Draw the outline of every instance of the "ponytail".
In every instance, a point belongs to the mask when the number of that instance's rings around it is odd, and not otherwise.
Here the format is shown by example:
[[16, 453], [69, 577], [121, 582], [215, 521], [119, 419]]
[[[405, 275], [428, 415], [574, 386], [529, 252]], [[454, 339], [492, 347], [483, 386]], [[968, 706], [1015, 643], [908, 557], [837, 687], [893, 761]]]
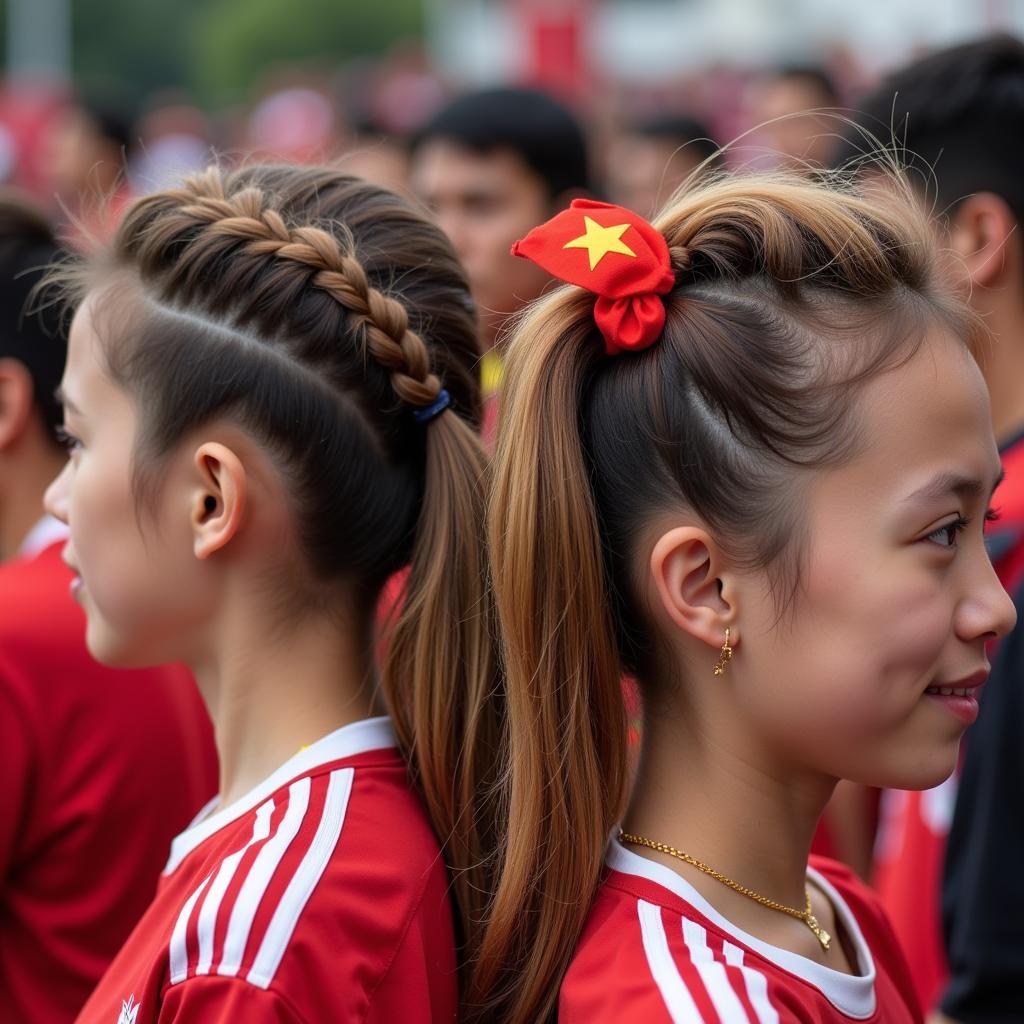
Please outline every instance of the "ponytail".
[[484, 553], [484, 518], [488, 464], [477, 436], [463, 419], [446, 411], [422, 426], [426, 433], [425, 487], [403, 605], [389, 638], [389, 650], [383, 667], [382, 684], [401, 745], [410, 754], [431, 817], [452, 869], [467, 959], [477, 946], [487, 899], [492, 890], [492, 852], [496, 844], [494, 803], [501, 728], [493, 647], [494, 621]]
[[500, 876], [469, 997], [492, 993], [477, 1006], [478, 1020], [531, 1024], [553, 1017], [558, 987], [596, 889], [608, 832], [621, 815], [626, 789], [626, 718], [596, 515], [576, 415], [589, 363], [599, 356], [587, 336], [594, 331], [587, 299], [562, 291], [533, 310], [521, 331], [533, 344], [513, 349], [510, 356], [489, 521], [489, 535], [506, 682], [509, 744], [506, 754], [507, 816], [514, 824], [504, 837]]

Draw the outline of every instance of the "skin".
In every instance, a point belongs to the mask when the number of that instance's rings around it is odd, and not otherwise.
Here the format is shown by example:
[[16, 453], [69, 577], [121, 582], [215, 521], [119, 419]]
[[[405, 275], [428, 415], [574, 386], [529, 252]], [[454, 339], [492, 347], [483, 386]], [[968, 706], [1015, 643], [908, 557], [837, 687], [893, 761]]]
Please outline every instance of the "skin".
[[138, 510], [132, 485], [133, 445], [140, 424], [135, 399], [107, 376], [93, 297], [84, 302], [73, 320], [62, 390], [71, 458], [46, 492], [46, 508], [71, 529], [63, 558], [79, 576], [72, 590], [86, 612], [88, 648], [99, 661], [116, 666], [137, 666], [182, 661], [192, 669], [213, 719], [221, 768], [220, 801], [224, 806], [244, 794], [300, 749], [336, 728], [375, 713], [373, 658], [366, 616], [338, 614], [346, 595], [339, 595], [338, 608], [285, 619], [281, 611], [300, 596], [282, 592], [283, 586], [304, 584], [285, 486], [271, 459], [241, 429], [228, 422], [215, 422], [183, 440], [162, 462], [153, 508]]
[[511, 256], [511, 246], [557, 210], [544, 181], [514, 152], [503, 148], [481, 154], [446, 140], [433, 139], [420, 146], [413, 159], [411, 174], [412, 190], [426, 203], [453, 245], [467, 273], [474, 299], [480, 312], [481, 329], [485, 345], [493, 346], [511, 316], [540, 294], [551, 278], [532, 262]]
[[608, 162], [607, 187], [611, 200], [648, 218], [652, 218], [670, 198], [675, 191], [700, 164], [703, 157], [681, 140], [626, 133], [618, 137], [610, 148]]
[[834, 100], [820, 91], [812, 81], [799, 77], [780, 77], [758, 81], [750, 90], [750, 122], [758, 126], [759, 144], [767, 148], [782, 167], [799, 171], [811, 166], [826, 166], [832, 149], [834, 126], [830, 126], [827, 118], [812, 111], [834, 107]]
[[31, 375], [22, 362], [3, 357], [0, 361], [0, 561], [15, 556], [32, 528], [42, 516], [43, 495], [50, 480], [59, 472], [64, 460], [63, 454], [53, 441], [35, 404]]
[[[648, 541], [646, 597], [655, 623], [673, 653], [673, 664], [654, 685], [644, 725], [645, 744], [634, 798], [623, 827], [682, 849], [765, 896], [802, 909], [807, 858], [817, 821], [839, 778], [910, 789], [934, 786], [952, 773], [966, 723], [924, 690], [932, 684], [950, 685], [987, 668], [986, 644], [1012, 629], [1016, 615], [989, 562], [983, 544], [984, 513], [1001, 473], [984, 382], [973, 360], [956, 340], [936, 331], [907, 364], [869, 383], [860, 401], [863, 449], [843, 466], [815, 472], [804, 483], [806, 518], [800, 591], [781, 621], [764, 572], [738, 569], [701, 523], [669, 516], [652, 524]], [[826, 953], [803, 923], [760, 905], [673, 858], [649, 854], [690, 881], [727, 919], [763, 940], [843, 971], [853, 970], [842, 935]], [[835, 914], [822, 893], [812, 889], [813, 910], [824, 927], [836, 936]], [[711, 672], [728, 625], [735, 653], [723, 677]], [[967, 490], [950, 489], [947, 473], [972, 482]]]

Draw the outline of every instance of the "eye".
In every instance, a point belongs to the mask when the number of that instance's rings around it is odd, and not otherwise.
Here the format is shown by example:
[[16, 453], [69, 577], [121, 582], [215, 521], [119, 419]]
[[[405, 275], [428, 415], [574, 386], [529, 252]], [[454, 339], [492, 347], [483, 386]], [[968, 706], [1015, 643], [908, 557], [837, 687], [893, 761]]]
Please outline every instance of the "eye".
[[984, 520], [986, 525], [997, 522], [1002, 518], [1000, 509], [989, 507], [985, 513]]
[[957, 547], [957, 540], [960, 534], [969, 524], [969, 520], [959, 515], [956, 519], [944, 524], [927, 535], [924, 539], [944, 548], [951, 549]]
[[69, 455], [81, 448], [81, 442], [63, 426], [58, 426], [55, 431], [57, 439], [63, 448], [67, 451]]

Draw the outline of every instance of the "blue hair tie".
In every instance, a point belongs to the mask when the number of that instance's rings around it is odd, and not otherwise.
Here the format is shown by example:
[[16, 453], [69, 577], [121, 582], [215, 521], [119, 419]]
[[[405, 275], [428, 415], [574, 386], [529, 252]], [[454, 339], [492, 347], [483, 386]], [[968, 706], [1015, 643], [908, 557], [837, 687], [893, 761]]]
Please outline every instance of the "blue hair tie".
[[424, 424], [429, 422], [450, 406], [451, 402], [450, 396], [447, 390], [442, 388], [434, 402], [430, 405], [413, 411], [414, 417], [418, 423]]

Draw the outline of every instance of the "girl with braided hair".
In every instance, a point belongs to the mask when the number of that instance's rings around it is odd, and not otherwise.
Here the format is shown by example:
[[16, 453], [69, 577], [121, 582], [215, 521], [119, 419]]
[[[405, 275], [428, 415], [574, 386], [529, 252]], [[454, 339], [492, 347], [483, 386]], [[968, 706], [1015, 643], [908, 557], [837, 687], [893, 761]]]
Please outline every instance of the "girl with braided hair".
[[[70, 460], [47, 494], [48, 508], [71, 528], [64, 558], [77, 574], [73, 588], [86, 613], [89, 650], [111, 666], [185, 661], [193, 670], [214, 721], [220, 761], [220, 795], [173, 844], [158, 896], [81, 1013], [82, 1024], [452, 1021], [457, 1011], [456, 941], [472, 943], [485, 876], [487, 790], [470, 788], [494, 761], [488, 703], [494, 685], [482, 540], [485, 464], [476, 434], [481, 409], [475, 315], [465, 278], [445, 237], [401, 199], [357, 179], [328, 169], [255, 166], [228, 174], [216, 168], [133, 204], [111, 244], [85, 263], [57, 275], [76, 307], [62, 387]], [[375, 610], [384, 581], [408, 565], [405, 598], [377, 673]], [[455, 874], [449, 881], [439, 839]]]
[[[953, 772], [961, 735], [977, 713], [976, 690], [987, 674], [986, 644], [1011, 629], [1015, 613], [987, 558], [982, 531], [1001, 468], [978, 364], [979, 327], [941, 286], [929, 222], [901, 191], [750, 176], [703, 185], [679, 197], [653, 226], [625, 209], [580, 201], [517, 243], [516, 251], [571, 284], [538, 303], [522, 321], [508, 353], [489, 532], [509, 721], [504, 791], [508, 809], [499, 881], [476, 969], [473, 999], [487, 1022], [778, 1024], [856, 1020], [892, 1024], [921, 1020], [906, 967], [875, 898], [843, 866], [807, 856], [816, 823], [838, 779], [903, 788], [931, 787]], [[642, 744], [635, 783], [629, 787], [622, 671], [637, 678], [643, 700]]]

